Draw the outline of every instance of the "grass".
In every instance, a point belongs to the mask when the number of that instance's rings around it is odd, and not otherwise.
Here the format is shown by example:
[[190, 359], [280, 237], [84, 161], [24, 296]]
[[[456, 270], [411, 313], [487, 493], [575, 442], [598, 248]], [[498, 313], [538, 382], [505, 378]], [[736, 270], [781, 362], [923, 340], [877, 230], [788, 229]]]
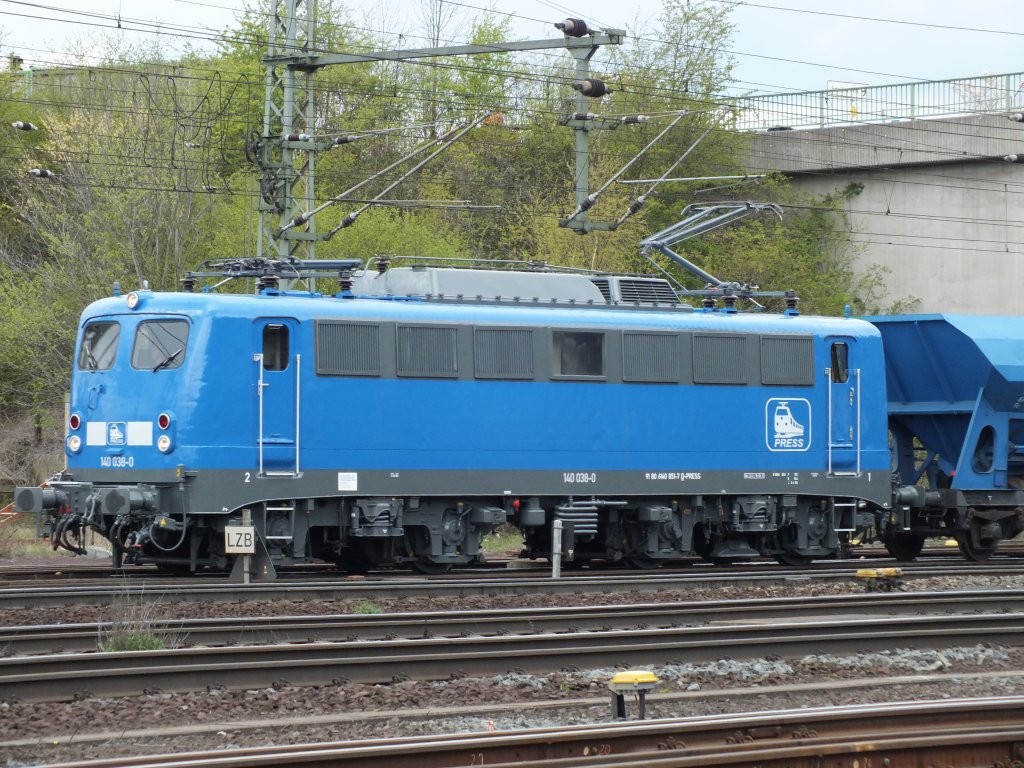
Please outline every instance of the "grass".
[[[74, 554], [61, 548], [54, 551], [50, 541], [36, 538], [36, 521], [32, 515], [23, 515], [0, 524], [0, 559], [20, 559], [44, 557], [75, 557]], [[85, 544], [109, 550], [109, 541], [90, 529], [85, 535]]]
[[506, 522], [493, 532], [484, 537], [481, 543], [481, 548], [484, 552], [497, 553], [504, 553], [508, 552], [518, 554], [523, 548], [523, 537], [519, 530]]
[[99, 650], [106, 652], [152, 650], [158, 650], [166, 648], [162, 638], [146, 632], [123, 632], [111, 633], [108, 639], [99, 643]]
[[[0, 558], [13, 559], [53, 556], [55, 554], [49, 542], [35, 538], [35, 519], [24, 515], [0, 524]], [[62, 550], [58, 550], [59, 553], [70, 555]]]
[[355, 613], [360, 614], [380, 614], [384, 612], [381, 607], [371, 601], [362, 601], [355, 606]]
[[148, 599], [142, 591], [132, 591], [126, 582], [124, 588], [113, 599], [111, 624], [100, 631], [98, 650], [105, 652], [155, 650], [177, 647], [182, 638], [164, 633], [157, 634], [156, 625], [160, 622], [158, 601]]

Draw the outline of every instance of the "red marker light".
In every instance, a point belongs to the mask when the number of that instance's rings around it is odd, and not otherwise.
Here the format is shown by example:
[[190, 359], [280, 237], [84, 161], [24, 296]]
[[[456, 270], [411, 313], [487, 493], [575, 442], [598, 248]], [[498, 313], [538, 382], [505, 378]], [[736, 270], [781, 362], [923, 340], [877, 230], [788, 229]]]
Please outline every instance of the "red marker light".
[[76, 430], [80, 428], [81, 422], [80, 416], [77, 414], [72, 414], [69, 420], [70, 426], [72, 430]]
[[165, 430], [170, 426], [171, 421], [170, 416], [166, 413], [159, 414], [157, 422], [160, 429]]

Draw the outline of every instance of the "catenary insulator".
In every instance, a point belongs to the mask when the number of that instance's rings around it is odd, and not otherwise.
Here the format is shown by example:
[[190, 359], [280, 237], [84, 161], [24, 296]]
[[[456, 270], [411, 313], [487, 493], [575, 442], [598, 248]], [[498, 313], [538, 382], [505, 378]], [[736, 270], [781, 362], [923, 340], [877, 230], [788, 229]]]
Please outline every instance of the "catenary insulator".
[[564, 21], [556, 23], [554, 26], [568, 36], [575, 37], [581, 37], [587, 35], [590, 30], [585, 21], [575, 18], [566, 18]]
[[611, 90], [604, 81], [595, 78], [591, 78], [582, 81], [574, 82], [573, 88], [579, 91], [585, 96], [592, 98], [599, 98], [611, 92]]

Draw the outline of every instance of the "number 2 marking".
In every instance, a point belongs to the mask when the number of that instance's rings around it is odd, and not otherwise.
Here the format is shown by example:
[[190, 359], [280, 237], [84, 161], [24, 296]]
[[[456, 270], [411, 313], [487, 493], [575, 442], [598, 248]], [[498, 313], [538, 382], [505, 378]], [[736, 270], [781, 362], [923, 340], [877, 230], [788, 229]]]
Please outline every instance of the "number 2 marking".
[[251, 473], [249, 472], [245, 472], [244, 475], [244, 482], [246, 483], [250, 483], [251, 481]]

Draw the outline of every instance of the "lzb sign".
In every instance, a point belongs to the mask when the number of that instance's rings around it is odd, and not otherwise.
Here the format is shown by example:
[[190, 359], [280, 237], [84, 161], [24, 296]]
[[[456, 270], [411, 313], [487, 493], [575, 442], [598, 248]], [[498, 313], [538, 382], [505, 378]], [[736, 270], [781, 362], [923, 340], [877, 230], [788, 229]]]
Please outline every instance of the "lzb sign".
[[255, 554], [255, 528], [252, 526], [228, 526], [225, 530], [225, 550], [226, 554]]

